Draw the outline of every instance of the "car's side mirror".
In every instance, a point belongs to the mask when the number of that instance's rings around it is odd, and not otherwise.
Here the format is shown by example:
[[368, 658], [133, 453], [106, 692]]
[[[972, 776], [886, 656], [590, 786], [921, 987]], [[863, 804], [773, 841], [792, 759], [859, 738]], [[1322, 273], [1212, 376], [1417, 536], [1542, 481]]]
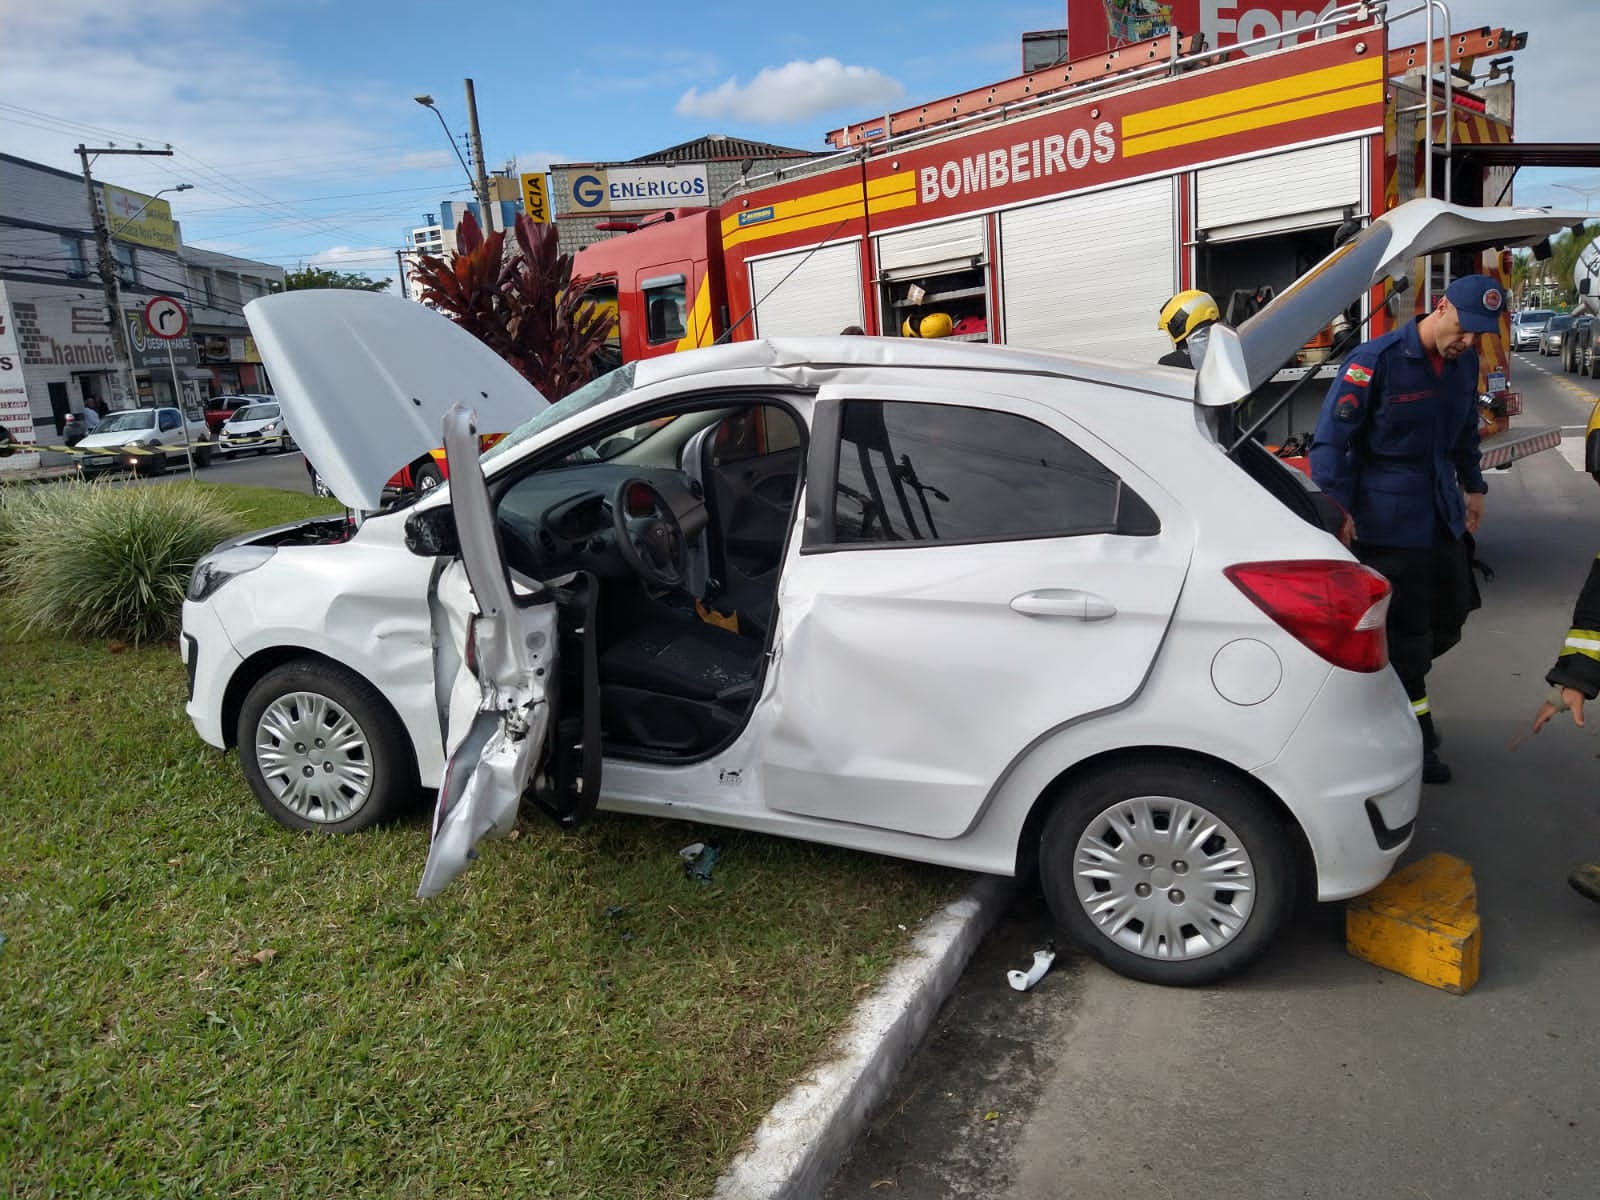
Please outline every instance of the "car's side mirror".
[[405, 522], [405, 546], [414, 554], [424, 557], [457, 557], [462, 553], [452, 507], [442, 504], [411, 514]]

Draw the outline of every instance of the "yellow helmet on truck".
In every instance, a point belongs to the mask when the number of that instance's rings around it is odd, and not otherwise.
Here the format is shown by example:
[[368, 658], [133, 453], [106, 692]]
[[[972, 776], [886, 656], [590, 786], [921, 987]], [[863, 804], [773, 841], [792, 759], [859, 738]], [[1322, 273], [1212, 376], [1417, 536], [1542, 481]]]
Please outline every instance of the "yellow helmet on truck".
[[902, 334], [907, 337], [938, 338], [949, 336], [954, 330], [955, 323], [947, 312], [933, 312], [917, 318], [909, 315], [902, 323]]

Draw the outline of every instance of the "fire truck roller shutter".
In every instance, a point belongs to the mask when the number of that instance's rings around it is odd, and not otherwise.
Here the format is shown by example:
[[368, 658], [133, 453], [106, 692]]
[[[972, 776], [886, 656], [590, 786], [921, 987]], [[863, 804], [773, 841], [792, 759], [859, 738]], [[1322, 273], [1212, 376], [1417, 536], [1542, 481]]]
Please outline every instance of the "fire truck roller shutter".
[[1002, 300], [1006, 343], [1016, 346], [1084, 354], [1143, 364], [1154, 363], [1172, 348], [1166, 334], [1155, 328], [1154, 316], [1177, 289], [1176, 181], [1160, 179], [1010, 210], [1001, 214], [1000, 245], [1004, 284]]
[[785, 253], [749, 262], [751, 293], [755, 300], [754, 334], [760, 338], [833, 335], [846, 326], [864, 324], [859, 238], [851, 241]]
[[878, 238], [878, 267], [890, 278], [953, 267], [969, 267], [982, 260], [985, 253], [984, 223], [982, 218], [974, 216], [883, 235]]
[[1358, 213], [1365, 211], [1363, 181], [1364, 141], [1351, 140], [1279, 153], [1200, 170], [1196, 178], [1197, 226], [1213, 243], [1341, 223], [1345, 207], [1354, 207]]

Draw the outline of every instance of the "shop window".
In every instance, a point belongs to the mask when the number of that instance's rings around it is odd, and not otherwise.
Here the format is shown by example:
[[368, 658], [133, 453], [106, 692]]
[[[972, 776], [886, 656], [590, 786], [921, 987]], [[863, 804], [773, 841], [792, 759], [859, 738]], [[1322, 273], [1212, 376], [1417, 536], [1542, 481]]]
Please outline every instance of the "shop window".
[[118, 274], [120, 282], [127, 285], [138, 285], [138, 276], [134, 251], [131, 247], [118, 243], [112, 243], [118, 267]]
[[66, 265], [65, 270], [67, 275], [74, 278], [83, 278], [88, 276], [89, 272], [82, 239], [67, 235], [60, 235], [61, 246]]

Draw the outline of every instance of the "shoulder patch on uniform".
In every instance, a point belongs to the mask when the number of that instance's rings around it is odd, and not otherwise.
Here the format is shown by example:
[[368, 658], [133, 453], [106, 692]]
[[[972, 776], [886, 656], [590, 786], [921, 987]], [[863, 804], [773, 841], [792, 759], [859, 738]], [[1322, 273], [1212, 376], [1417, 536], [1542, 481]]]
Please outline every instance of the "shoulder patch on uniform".
[[1336, 419], [1346, 421], [1354, 419], [1359, 413], [1360, 403], [1358, 395], [1352, 392], [1346, 392], [1340, 396], [1337, 402], [1334, 413]]
[[1344, 380], [1359, 387], [1365, 387], [1369, 385], [1373, 375], [1372, 370], [1357, 363], [1352, 362], [1348, 366], [1343, 376]]

